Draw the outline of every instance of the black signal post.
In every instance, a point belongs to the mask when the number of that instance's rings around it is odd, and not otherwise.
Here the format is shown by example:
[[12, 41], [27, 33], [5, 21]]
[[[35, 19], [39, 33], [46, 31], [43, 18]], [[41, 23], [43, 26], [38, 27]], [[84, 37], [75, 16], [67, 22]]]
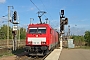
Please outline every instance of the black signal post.
[[68, 18], [64, 18], [66, 19], [62, 21], [64, 21], [64, 25], [67, 25], [68, 23]]
[[61, 15], [64, 15], [64, 10], [61, 10]]
[[62, 18], [66, 18], [64, 16], [64, 10], [61, 10], [60, 19], [60, 33], [61, 31], [61, 34], [64, 29], [64, 23], [62, 19]]
[[68, 18], [65, 18], [64, 14], [64, 10], [61, 10], [60, 21], [60, 33], [61, 31], [61, 34], [64, 29], [64, 25], [67, 25], [68, 23]]
[[62, 49], [62, 35], [64, 32], [63, 33], [64, 29], [64, 25], [67, 25], [68, 23], [68, 18], [65, 18], [64, 14], [64, 10], [61, 10], [60, 19], [60, 49]]
[[17, 34], [18, 26], [19, 22], [17, 22], [17, 11], [14, 11], [13, 16], [12, 25], [13, 23], [13, 32], [12, 30], [13, 38], [13, 50], [14, 52], [17, 48]]
[[61, 19], [60, 26], [60, 31], [61, 33], [64, 29], [64, 25], [62, 20]]
[[17, 19], [17, 13], [18, 12], [14, 11], [13, 17], [16, 22]]

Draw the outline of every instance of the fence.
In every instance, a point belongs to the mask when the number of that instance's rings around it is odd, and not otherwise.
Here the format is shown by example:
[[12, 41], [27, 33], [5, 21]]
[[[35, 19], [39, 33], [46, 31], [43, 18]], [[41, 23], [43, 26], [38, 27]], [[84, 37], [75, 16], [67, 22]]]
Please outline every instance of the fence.
[[[0, 40], [0, 46], [6, 47], [7, 45], [7, 41], [8, 40]], [[25, 40], [20, 40], [20, 44], [18, 40], [17, 43], [21, 45], [25, 45]], [[8, 45], [11, 46], [13, 45], [13, 40], [9, 40], [8, 42], [10, 43]]]

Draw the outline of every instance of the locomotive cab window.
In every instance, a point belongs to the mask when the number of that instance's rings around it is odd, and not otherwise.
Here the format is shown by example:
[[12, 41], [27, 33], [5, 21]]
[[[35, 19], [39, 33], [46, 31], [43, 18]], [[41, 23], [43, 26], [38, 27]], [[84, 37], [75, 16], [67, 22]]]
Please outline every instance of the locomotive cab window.
[[38, 28], [38, 33], [40, 33], [45, 34], [46, 32], [46, 28]]
[[33, 34], [37, 33], [37, 28], [29, 28], [29, 33]]
[[29, 28], [29, 33], [34, 34], [38, 34], [36, 33], [40, 34], [38, 33], [42, 34], [40, 33], [45, 34], [46, 32], [46, 28], [40, 27], [42, 28]]

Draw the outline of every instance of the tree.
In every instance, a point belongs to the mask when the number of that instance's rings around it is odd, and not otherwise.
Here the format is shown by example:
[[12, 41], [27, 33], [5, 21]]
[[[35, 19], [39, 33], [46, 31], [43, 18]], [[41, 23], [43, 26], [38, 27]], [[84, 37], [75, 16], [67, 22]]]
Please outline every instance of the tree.
[[85, 40], [84, 42], [84, 36], [74, 36], [76, 35], [72, 36], [72, 39], [74, 39], [74, 42], [76, 46], [80, 46], [81, 48], [81, 46], [86, 44], [84, 44]]
[[7, 37], [7, 25], [3, 25], [0, 30], [0, 39], [6, 39]]
[[90, 46], [90, 31], [86, 31], [84, 36], [85, 40], [86, 41], [88, 46]]
[[[7, 25], [4, 24], [1, 28], [0, 31], [0, 39], [7, 39]], [[12, 29], [9, 25], [9, 37], [11, 40], [12, 36]]]
[[20, 27], [20, 37], [21, 39], [25, 39], [26, 35], [26, 29], [22, 27], [21, 29]]
[[[4, 24], [1, 28], [0, 26], [0, 39], [7, 39], [7, 25]], [[20, 39], [25, 39], [26, 37], [26, 29], [22, 27], [20, 29]], [[12, 39], [12, 29], [9, 25], [9, 39]], [[18, 36], [18, 32], [17, 35]], [[17, 38], [18, 38], [19, 37], [17, 37]]]

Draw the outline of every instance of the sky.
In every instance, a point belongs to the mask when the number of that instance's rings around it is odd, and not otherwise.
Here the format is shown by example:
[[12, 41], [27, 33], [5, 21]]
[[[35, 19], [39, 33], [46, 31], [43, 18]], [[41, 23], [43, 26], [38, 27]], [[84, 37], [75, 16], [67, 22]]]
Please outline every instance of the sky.
[[[40, 10], [40, 11], [44, 11], [47, 13], [42, 16], [42, 21], [45, 22], [45, 19], [48, 18], [49, 22], [49, 23], [54, 29], [58, 29], [59, 31], [60, 21], [60, 11], [62, 10], [66, 11], [64, 12], [64, 16], [68, 18], [68, 25], [66, 25], [65, 27], [65, 31], [67, 34], [68, 30], [68, 26], [69, 24], [70, 26], [70, 30], [71, 34], [78, 35], [84, 35], [84, 32], [88, 30], [90, 30], [90, 6], [89, 8], [90, 4], [90, 0], [0, 0], [0, 25], [3, 24], [2, 21], [6, 21], [7, 19], [8, 10], [8, 6], [12, 6], [15, 8], [13, 10], [12, 7], [10, 9], [11, 13], [13, 11], [17, 11], [19, 18], [20, 22], [20, 26], [24, 27], [26, 28], [28, 24], [30, 24], [30, 18], [32, 18], [35, 20], [31, 21], [33, 23], [38, 23], [40, 22], [38, 16], [37, 12]], [[6, 16], [7, 17], [2, 17], [2, 16]]]

